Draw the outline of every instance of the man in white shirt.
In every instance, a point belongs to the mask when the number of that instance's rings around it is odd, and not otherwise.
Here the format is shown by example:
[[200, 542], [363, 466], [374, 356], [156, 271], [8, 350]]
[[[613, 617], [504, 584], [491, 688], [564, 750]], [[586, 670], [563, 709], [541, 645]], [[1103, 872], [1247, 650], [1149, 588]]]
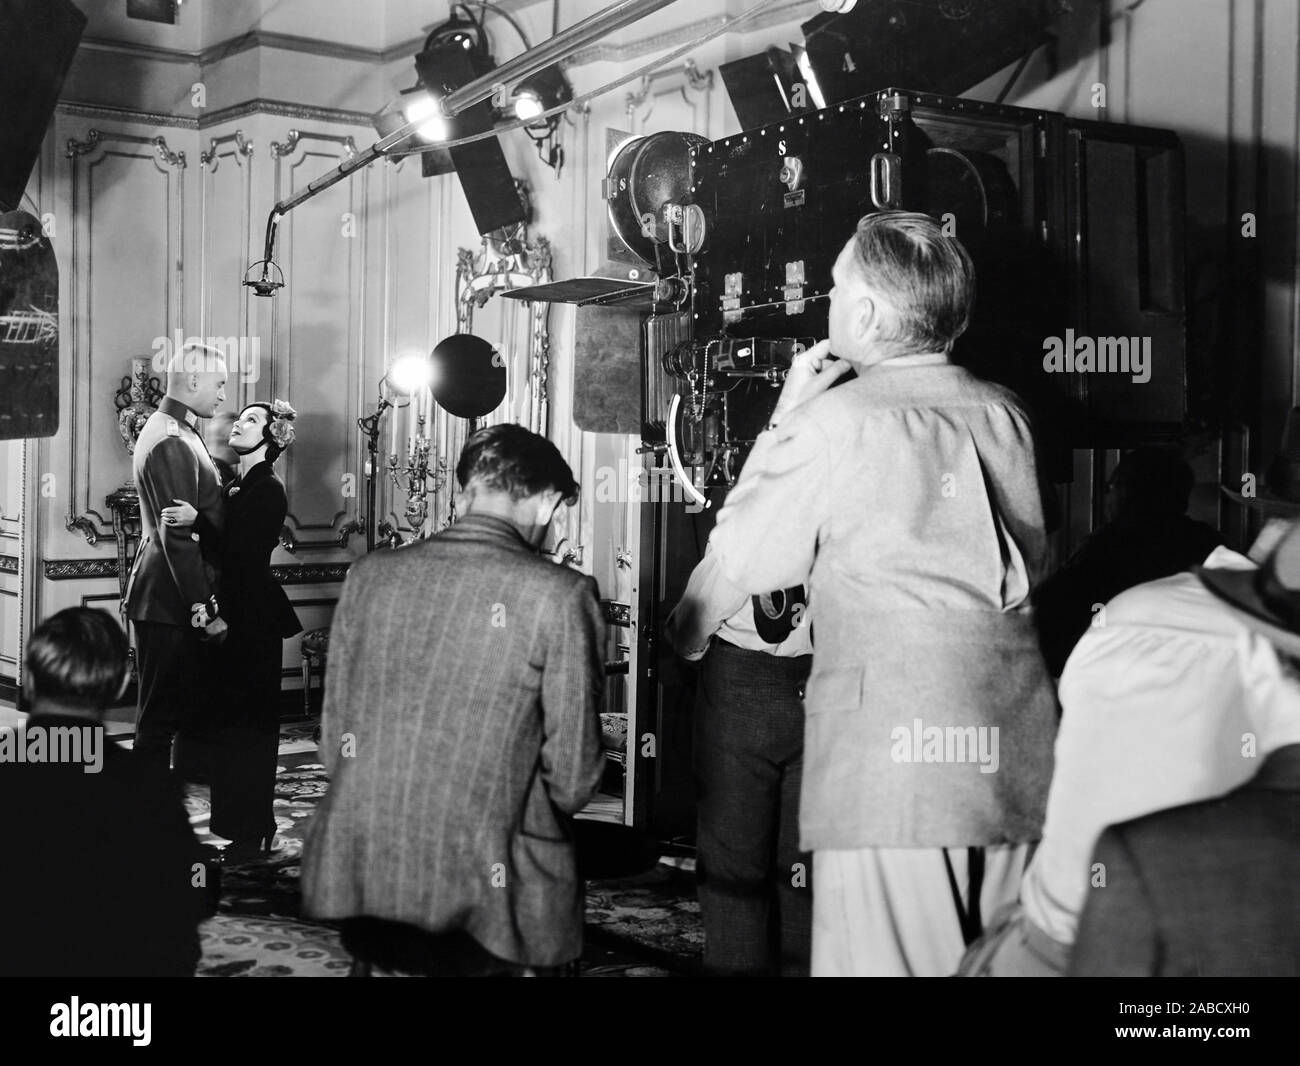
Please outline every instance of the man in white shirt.
[[677, 653], [689, 660], [704, 659], [697, 686], [693, 757], [697, 787], [697, 877], [705, 940], [704, 963], [710, 973], [729, 976], [807, 976], [811, 949], [811, 856], [798, 850], [798, 801], [803, 768], [804, 686], [811, 668], [812, 650], [806, 596], [802, 585], [757, 597], [738, 590], [721, 574], [716, 553], [708, 551], [691, 575], [683, 597], [669, 619], [667, 634]]
[[[1090, 890], [1103, 874], [1089, 866], [1098, 839], [1106, 826], [1229, 792], [1252, 778], [1267, 755], [1279, 747], [1300, 741], [1300, 718], [1286, 692], [1296, 683], [1288, 679], [1270, 642], [1252, 630], [1191, 571], [1129, 589], [1108, 603], [1068, 659], [1059, 687], [1063, 713], [1042, 840], [1022, 880], [1020, 903], [1005, 909], [962, 963], [961, 973], [973, 976], [1053, 976], [1065, 974], [1080, 915]], [[1255, 571], [1252, 559], [1220, 546], [1205, 559], [1206, 570]], [[1250, 552], [1260, 559], [1280, 531], [1270, 524]]]

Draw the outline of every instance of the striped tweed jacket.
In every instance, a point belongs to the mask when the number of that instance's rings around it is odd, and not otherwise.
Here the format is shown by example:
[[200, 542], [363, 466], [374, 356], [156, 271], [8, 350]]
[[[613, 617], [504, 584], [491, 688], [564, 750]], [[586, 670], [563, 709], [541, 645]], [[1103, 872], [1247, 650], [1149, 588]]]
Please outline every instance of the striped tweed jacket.
[[602, 690], [604, 625], [593, 579], [539, 557], [507, 521], [473, 513], [428, 541], [359, 560], [349, 575], [333, 623], [320, 748], [331, 784], [307, 836], [303, 867], [304, 901], [309, 915], [331, 919], [365, 915], [409, 923], [433, 932], [462, 929], [493, 954], [520, 964], [550, 967], [571, 960], [581, 952], [582, 900], [576, 875], [570, 816], [587, 804], [601, 777], [599, 702]]

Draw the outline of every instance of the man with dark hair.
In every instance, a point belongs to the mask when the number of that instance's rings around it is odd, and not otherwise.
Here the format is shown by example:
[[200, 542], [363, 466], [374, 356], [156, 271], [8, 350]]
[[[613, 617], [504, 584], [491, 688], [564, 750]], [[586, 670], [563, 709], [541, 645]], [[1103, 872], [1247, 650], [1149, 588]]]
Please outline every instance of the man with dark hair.
[[1191, 468], [1175, 449], [1144, 447], [1129, 452], [1119, 461], [1109, 481], [1109, 520], [1086, 538], [1060, 569], [1035, 590], [1034, 601], [1044, 654], [1051, 672], [1059, 677], [1071, 652], [1102, 606], [1128, 588], [1175, 574], [1203, 561], [1223, 540], [1214, 529], [1185, 515], [1195, 479]]
[[0, 878], [0, 910], [9, 924], [0, 951], [0, 976], [184, 976], [192, 974], [199, 957], [197, 928], [205, 897], [205, 875], [183, 805], [168, 778], [130, 756], [106, 737], [102, 715], [124, 691], [128, 677], [127, 642], [119, 624], [104, 611], [71, 607], [44, 621], [31, 635], [25, 657], [24, 698], [31, 711], [23, 730], [0, 730], [0, 810], [10, 812], [3, 839], [5, 877]]
[[[801, 847], [814, 852], [812, 975], [943, 975], [952, 973], [986, 913], [1013, 897], [1030, 843], [1040, 835], [1057, 717], [1052, 687], [1038, 648], [1028, 595], [1047, 557], [1043, 500], [1029, 418], [1015, 395], [951, 363], [948, 353], [971, 319], [975, 274], [967, 251], [929, 215], [883, 211], [863, 218], [834, 264], [827, 339], [795, 357], [775, 409], [720, 514], [711, 540], [724, 578], [747, 594], [805, 585], [816, 620], [816, 654], [806, 692], [806, 728], [800, 812]], [[852, 368], [857, 379], [831, 389]]]
[[353, 566], [334, 617], [320, 751], [332, 782], [308, 834], [303, 867], [305, 909], [316, 918], [375, 918], [430, 934], [460, 935], [467, 971], [559, 966], [581, 954], [582, 905], [570, 819], [595, 793], [603, 768], [599, 704], [602, 692], [604, 624], [593, 579], [538, 556], [560, 504], [574, 501], [579, 486], [553, 443], [514, 424], [481, 429], [468, 439], [457, 467], [459, 520], [449, 529], [410, 546], [369, 555]]
[[513, 499], [521, 499], [554, 490], [561, 494], [561, 501], [568, 507], [578, 502], [579, 487], [568, 465], [552, 443], [515, 424], [503, 424], [486, 428], [472, 435], [465, 444], [456, 468], [458, 483], [464, 488], [473, 477], [480, 488], [509, 495]]

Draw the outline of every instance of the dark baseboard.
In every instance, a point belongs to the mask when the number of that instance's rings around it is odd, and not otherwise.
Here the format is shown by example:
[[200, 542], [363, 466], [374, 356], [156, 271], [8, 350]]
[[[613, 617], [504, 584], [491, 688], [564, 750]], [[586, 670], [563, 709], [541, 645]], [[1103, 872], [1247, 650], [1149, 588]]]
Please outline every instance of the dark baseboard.
[[0, 675], [0, 701], [12, 702], [16, 705], [18, 701], [19, 688], [17, 684], [16, 678], [4, 675]]

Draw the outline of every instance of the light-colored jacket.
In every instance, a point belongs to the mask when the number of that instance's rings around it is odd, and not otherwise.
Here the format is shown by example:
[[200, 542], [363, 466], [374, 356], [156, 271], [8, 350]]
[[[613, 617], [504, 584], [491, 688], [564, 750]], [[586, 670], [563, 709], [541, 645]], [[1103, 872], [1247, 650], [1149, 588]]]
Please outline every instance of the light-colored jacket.
[[1057, 716], [1053, 688], [1038, 647], [1028, 596], [1045, 563], [1044, 501], [1029, 420], [1014, 394], [949, 363], [941, 354], [889, 360], [805, 403], [760, 436], [710, 538], [727, 579], [749, 593], [805, 583], [816, 618], [816, 651], [806, 699], [807, 722], [800, 820], [802, 848], [970, 846], [1035, 840], [1041, 831]]
[[517, 963], [545, 967], [569, 962], [581, 952], [582, 905], [569, 816], [585, 806], [599, 783], [604, 764], [600, 743], [599, 703], [603, 687], [604, 622], [593, 579], [539, 557], [502, 519], [470, 514], [439, 535], [414, 546], [367, 555], [350, 572], [332, 626], [320, 752], [331, 782], [305, 844], [303, 874], [305, 910], [317, 918], [367, 916], [409, 923], [433, 932], [462, 929], [494, 955]]

